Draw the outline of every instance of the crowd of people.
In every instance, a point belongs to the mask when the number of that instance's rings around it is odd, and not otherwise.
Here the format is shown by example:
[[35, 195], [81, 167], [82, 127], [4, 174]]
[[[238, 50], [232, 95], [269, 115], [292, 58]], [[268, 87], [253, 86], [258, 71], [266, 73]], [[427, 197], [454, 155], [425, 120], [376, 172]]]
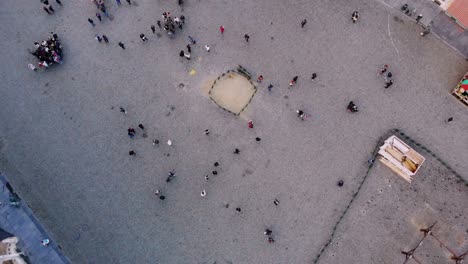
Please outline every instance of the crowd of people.
[[[62, 53], [62, 46], [59, 41], [57, 34], [51, 33], [51, 36], [40, 44], [35, 42], [36, 50], [31, 53], [40, 60], [39, 66], [47, 67], [53, 63], [61, 63]], [[177, 31], [182, 30], [185, 24], [185, 16], [173, 17], [170, 12], [162, 12], [162, 20], [157, 20], [156, 23], [159, 29], [165, 31], [170, 38], [174, 38]], [[103, 16], [111, 19], [103, 0], [92, 0], [96, 6], [97, 10], [96, 16], [101, 23], [103, 20]], [[197, 42], [192, 36], [188, 36], [188, 43], [185, 50], [181, 50], [179, 55], [190, 61], [192, 48]], [[385, 80], [385, 89], [393, 85], [392, 74], [388, 69], [388, 65], [384, 65], [380, 71], [380, 75], [384, 76]], [[210, 174], [206, 174], [204, 178], [207, 182], [211, 176], [218, 175], [219, 163], [215, 161], [214, 168]], [[353, 114], [359, 111], [357, 105], [351, 100], [347, 106], [347, 110]], [[264, 232], [269, 243], [275, 242], [272, 229], [267, 228]], [[134, 127], [127, 128], [127, 134], [130, 139], [134, 139], [139, 133]], [[99, 42], [109, 43], [109, 38], [105, 35], [99, 35], [95, 34], [95, 39]], [[303, 121], [310, 116], [300, 109], [296, 111], [297, 117]], [[44, 8], [49, 14], [54, 11], [47, 0], [43, 0]], [[161, 200], [165, 200], [166, 196], [162, 194], [161, 189], [156, 189], [153, 194]], [[288, 88], [291, 88], [297, 84], [299, 76], [296, 75], [290, 80]], [[174, 171], [170, 171], [165, 181], [168, 183], [175, 179], [176, 175]], [[352, 22], [355, 23], [359, 20], [359, 13], [355, 10], [352, 15]], [[139, 36], [142, 42], [148, 41], [148, 37], [144, 33], [140, 33]], [[142, 137], [146, 139], [145, 127], [141, 124], [138, 125], [142, 132]], [[249, 120], [247, 124], [249, 129], [254, 129], [254, 124], [253, 120]], [[135, 157], [138, 153], [132, 149], [128, 151], [129, 155]], [[260, 85], [264, 79], [264, 75], [259, 75], [257, 81]], [[307, 21], [306, 18], [300, 22], [301, 29], [306, 25]], [[153, 146], [159, 145], [159, 139], [152, 139]], [[219, 26], [220, 34], [224, 34], [225, 30], [225, 26]], [[200, 193], [201, 197], [206, 197], [207, 193], [204, 188]], [[94, 28], [96, 25], [92, 19], [88, 17], [88, 21]], [[150, 27], [153, 34], [156, 34], [156, 26], [152, 25]], [[127, 115], [127, 110], [120, 106], [120, 112]], [[275, 198], [273, 202], [274, 206], [279, 206], [279, 200]], [[118, 44], [122, 49], [126, 49], [124, 43], [120, 41]], [[244, 39], [248, 43], [250, 38], [249, 34], [245, 34]], [[317, 73], [312, 73], [311, 79], [314, 80], [318, 77]], [[233, 153], [239, 156], [240, 150], [236, 147]], [[204, 132], [205, 136], [210, 136], [210, 132], [207, 128]], [[340, 179], [337, 184], [341, 188], [344, 183]], [[268, 84], [268, 91], [272, 91], [273, 85]], [[242, 211], [240, 207], [234, 208], [239, 214]], [[261, 142], [261, 137], [255, 137], [256, 142]], [[121, 0], [116, 0], [117, 5], [121, 7]], [[210, 47], [205, 45], [206, 52], [210, 52]], [[166, 142], [170, 147], [173, 141], [169, 140]], [[131, 0], [126, 0], [129, 5], [132, 5]], [[178, 0], [179, 5], [183, 5], [183, 1]], [[61, 5], [60, 0], [55, 1]]]
[[[47, 40], [42, 41], [41, 43], [35, 42], [34, 45], [35, 47], [31, 54], [38, 58], [39, 60], [38, 66], [42, 68], [46, 68], [55, 63], [62, 63], [62, 55], [63, 53], [62, 46], [58, 38], [58, 35], [52, 32], [51, 33]], [[32, 70], [36, 71], [36, 68], [32, 63], [27, 66]]]

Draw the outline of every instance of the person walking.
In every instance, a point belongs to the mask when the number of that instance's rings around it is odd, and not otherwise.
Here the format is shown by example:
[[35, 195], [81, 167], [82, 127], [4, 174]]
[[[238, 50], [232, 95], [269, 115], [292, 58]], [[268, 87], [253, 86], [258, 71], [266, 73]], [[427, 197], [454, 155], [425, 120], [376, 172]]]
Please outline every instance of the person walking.
[[249, 43], [249, 39], [251, 37], [247, 34], [245, 34], [244, 37], [247, 43], [248, 41]]
[[62, 2], [60, 0], [56, 0], [56, 3], [60, 6], [62, 6]]
[[205, 48], [207, 52], [210, 52], [210, 47], [207, 45], [205, 45]]
[[124, 43], [120, 42], [118, 44], [121, 48], [125, 50], [125, 48]]
[[380, 75], [383, 75], [388, 69], [388, 65], [386, 64], [384, 65], [383, 65], [380, 71]]
[[449, 117], [445, 122], [448, 123], [452, 122], [454, 118], [453, 117]]
[[130, 127], [129, 127], [127, 131], [128, 131], [128, 135], [131, 139], [132, 138], [134, 137], [136, 132], [134, 128]]
[[100, 13], [96, 13], [96, 16], [101, 23], [102, 21], [102, 15], [101, 17]]
[[144, 42], [148, 40], [146, 36], [142, 33], [140, 35], [141, 40]]
[[424, 29], [420, 34], [422, 36], [424, 36], [430, 33], [430, 28], [426, 27]]
[[43, 6], [43, 10], [50, 15], [51, 15], [51, 14], [47, 7], [45, 6]]
[[191, 53], [191, 45], [189, 44], [188, 43], [186, 47], [188, 51], [188, 53]]
[[221, 25], [219, 29], [221, 34], [223, 34], [225, 30], [224, 26]]
[[260, 83], [262, 82], [264, 78], [263, 79], [263, 75], [259, 75], [258, 79], [257, 77], [257, 82]]
[[392, 84], [393, 86], [393, 80], [389, 80], [385, 82], [385, 84], [384, 88], [389, 88]]
[[305, 115], [304, 111], [300, 110], [296, 110], [297, 115], [300, 119], [301, 118], [302, 121], [304, 121], [305, 116], [306, 118], [306, 113]]
[[54, 13], [55, 11], [51, 5], [50, 4], [49, 5], [47, 1], [46, 7], [48, 8], [50, 12]]
[[190, 40], [191, 44], [195, 45], [196, 44], [196, 40], [191, 36], [188, 36], [189, 40]]
[[94, 27], [95, 27], [95, 25], [94, 21], [90, 18], [88, 18], [88, 22]]
[[[122, 107], [120, 107], [120, 112], [126, 114], [127, 114], [127, 111]], [[103, 36], [104, 38], [104, 35]]]
[[422, 20], [423, 15], [421, 14], [419, 14], [416, 18], [416, 22], [420, 22], [421, 18]]
[[356, 23], [359, 18], [359, 14], [358, 11], [354, 11], [352, 15], [352, 19], [353, 23]]
[[135, 151], [131, 150], [129, 152], [130, 157], [131, 156], [135, 156], [136, 155]]
[[235, 148], [234, 154], [240, 154], [240, 150], [237, 148]]
[[208, 136], [210, 133], [211, 132], [207, 129], [205, 129], [204, 134]]
[[289, 84], [289, 88], [290, 88], [294, 85], [295, 85], [298, 79], [298, 76], [294, 76], [292, 80], [291, 80]]
[[95, 38], [100, 44], [102, 42], [102, 38], [100, 36], [96, 35], [95, 34]]
[[126, 0], [129, 5], [133, 5], [131, 3], [131, 0]]
[[152, 25], [150, 27], [152, 31], [153, 34], [155, 34], [155, 27], [156, 26]]
[[273, 87], [272, 83], [271, 85], [270, 83], [268, 86], [268, 90], [270, 93]]
[[121, 0], [116, 0], [117, 5], [120, 7], [121, 5]]
[[159, 21], [158, 19], [157, 24], [160, 30], [162, 28], [161, 23], [160, 19]]
[[143, 125], [142, 124], [138, 124], [138, 127], [143, 130], [145, 129]]
[[307, 22], [306, 18], [305, 20], [304, 18], [301, 22], [301, 28], [305, 28], [304, 27]]
[[253, 120], [249, 120], [248, 123], [248, 128], [253, 128], [254, 127]]
[[316, 73], [312, 73], [311, 79], [313, 80], [317, 78], [317, 74]]
[[109, 43], [109, 41], [106, 35], [102, 35], [102, 39], [107, 43]]

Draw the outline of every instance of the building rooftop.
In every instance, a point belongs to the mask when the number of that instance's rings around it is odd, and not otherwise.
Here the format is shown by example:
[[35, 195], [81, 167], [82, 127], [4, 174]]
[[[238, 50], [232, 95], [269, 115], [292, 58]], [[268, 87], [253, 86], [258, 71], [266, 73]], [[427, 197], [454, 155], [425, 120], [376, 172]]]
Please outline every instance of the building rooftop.
[[447, 10], [447, 13], [451, 16], [456, 19], [459, 24], [464, 28], [467, 29], [468, 27], [468, 0], [454, 0], [450, 5]]

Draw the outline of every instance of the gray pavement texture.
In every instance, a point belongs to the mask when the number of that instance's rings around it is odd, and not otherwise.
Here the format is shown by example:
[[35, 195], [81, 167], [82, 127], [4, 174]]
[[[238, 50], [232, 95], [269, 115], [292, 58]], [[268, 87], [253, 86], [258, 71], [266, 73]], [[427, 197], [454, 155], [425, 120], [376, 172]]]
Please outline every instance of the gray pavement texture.
[[[73, 263], [310, 263], [320, 251], [367, 169], [366, 163], [380, 136], [392, 128], [400, 128], [436, 153], [463, 177], [467, 179], [468, 115], [466, 107], [451, 97], [450, 92], [468, 68], [464, 58], [433, 36], [419, 37], [420, 26], [407, 21], [401, 12], [373, 0], [329, 1], [229, 1], [225, 0], [187, 1], [182, 12], [176, 2], [140, 0], [136, 6], [107, 4], [114, 21], [105, 20], [92, 28], [86, 19], [95, 15], [95, 6], [88, 1], [66, 1], [49, 17], [37, 2], [5, 0], [0, 2], [2, 68], [0, 98], [0, 168]], [[221, 110], [202, 91], [216, 76], [241, 64], [256, 76], [262, 74], [265, 78], [248, 108], [238, 117]], [[59, 34], [65, 48], [64, 64], [41, 72], [30, 72], [26, 65], [35, 59], [27, 51], [35, 41], [44, 39], [51, 30]], [[358, 198], [362, 199], [383, 187], [381, 182], [388, 180], [400, 185], [405, 196], [399, 199], [381, 195], [385, 203], [418, 203], [422, 208], [424, 199], [410, 200], [408, 187], [387, 170], [378, 166]], [[164, 11], [187, 17], [184, 30], [173, 39], [153, 35], [150, 30]], [[368, 213], [369, 228], [359, 235], [363, 247], [370, 247], [381, 240], [372, 233], [383, 223], [377, 221], [386, 214], [400, 215], [408, 228], [411, 214], [392, 206], [383, 213]], [[354, 244], [341, 251], [340, 259], [353, 261], [360, 256], [359, 263], [380, 263], [369, 254], [354, 255]], [[385, 90], [378, 69], [388, 63], [396, 81], [391, 88]], [[188, 34], [198, 39], [189, 62], [177, 55], [186, 46]], [[126, 129], [139, 123], [145, 124], [147, 138], [142, 138], [140, 130], [132, 141], [126, 134]], [[400, 247], [389, 247], [385, 263], [401, 263]], [[406, 247], [417, 231], [400, 233], [392, 238]], [[344, 110], [351, 99], [359, 105], [360, 113], [350, 114]], [[295, 115], [295, 109], [304, 109], [312, 117], [302, 123]], [[212, 171], [215, 160], [220, 163], [218, 175], [205, 182], [204, 176]], [[268, 245], [263, 232], [266, 227], [272, 229], [276, 242]], [[365, 218], [354, 209], [345, 218], [353, 223]], [[106, 34], [111, 42], [107, 45], [95, 42], [94, 34]], [[172, 146], [151, 144], [152, 138], [174, 141]], [[362, 14], [358, 23], [351, 24], [351, 13], [357, 9]], [[445, 200], [443, 186], [436, 186], [434, 195]], [[163, 202], [152, 194], [157, 187], [167, 197]], [[294, 75], [299, 75], [298, 83], [291, 89], [286, 88]], [[166, 184], [167, 172], [174, 169], [177, 176]], [[145, 33], [149, 41], [142, 44], [139, 33]], [[246, 128], [249, 118], [255, 121], [254, 129]], [[121, 105], [128, 110], [127, 116], [118, 112]], [[309, 21], [303, 29], [299, 24], [304, 17]], [[126, 44], [126, 51], [117, 46], [119, 40]], [[318, 79], [310, 80], [311, 72], [318, 72]], [[335, 185], [340, 179], [346, 183], [341, 189]], [[127, 156], [131, 148], [138, 154], [134, 157]], [[224, 35], [219, 34], [219, 25], [225, 26]], [[247, 32], [250, 36], [249, 44], [242, 38]], [[269, 82], [275, 85], [270, 94], [267, 88]], [[454, 117], [453, 123], [443, 123], [450, 116]], [[233, 155], [234, 148], [240, 148], [240, 155]], [[339, 263], [325, 258], [321, 263]], [[280, 202], [278, 207], [272, 203], [276, 197]], [[204, 197], [199, 196], [204, 188], [208, 194]], [[210, 44], [210, 54], [202, 47]], [[211, 131], [209, 136], [204, 135], [205, 128]], [[197, 74], [188, 75], [193, 68]]]
[[[21, 206], [17, 207], [9, 205], [10, 197], [16, 196], [6, 187], [7, 181], [0, 173], [0, 183], [2, 187], [0, 191], [0, 200], [1, 204], [0, 209], [0, 227], [14, 236], [18, 237], [18, 247], [31, 263], [43, 263], [58, 264], [71, 263], [62, 253], [53, 239], [49, 237], [49, 236], [45, 230], [37, 220], [31, 211], [23, 201], [19, 200]], [[49, 239], [51, 243], [47, 246], [43, 246], [40, 242], [44, 239]]]
[[436, 36], [449, 46], [461, 54], [464, 58], [468, 60], [468, 30], [465, 30], [451, 18], [432, 0], [414, 0], [410, 1], [404, 0], [378, 0], [388, 6], [396, 9], [394, 10], [400, 10], [401, 6], [408, 3], [408, 8], [416, 14], [404, 17], [408, 22], [412, 21], [416, 23], [415, 19], [418, 14], [423, 15], [422, 19], [418, 23], [421, 27], [421, 32], [423, 31], [423, 27], [431, 29], [432, 34]]

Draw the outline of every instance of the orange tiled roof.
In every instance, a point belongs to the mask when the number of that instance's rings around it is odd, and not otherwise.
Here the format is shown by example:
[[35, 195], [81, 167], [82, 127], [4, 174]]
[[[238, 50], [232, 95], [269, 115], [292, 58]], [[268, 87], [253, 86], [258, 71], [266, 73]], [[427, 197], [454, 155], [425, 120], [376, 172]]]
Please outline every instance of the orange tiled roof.
[[447, 8], [447, 13], [453, 17], [466, 29], [468, 29], [468, 0], [454, 0], [450, 5], [448, 9]]

